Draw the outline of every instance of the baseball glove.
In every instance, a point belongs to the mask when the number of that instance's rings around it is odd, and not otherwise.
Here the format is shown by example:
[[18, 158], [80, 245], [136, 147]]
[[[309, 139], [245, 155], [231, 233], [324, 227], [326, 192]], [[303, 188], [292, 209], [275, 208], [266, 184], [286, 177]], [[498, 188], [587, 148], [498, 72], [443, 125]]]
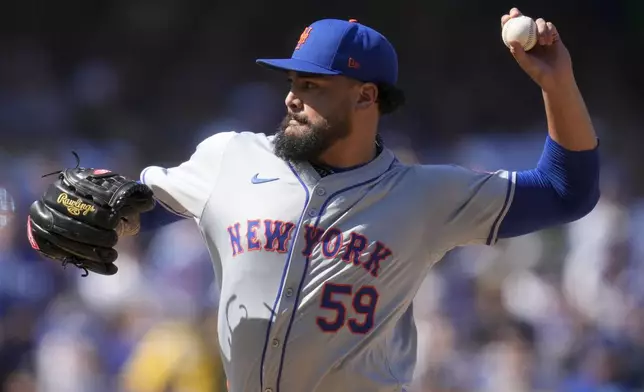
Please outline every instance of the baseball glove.
[[139, 214], [151, 210], [155, 203], [151, 189], [144, 185], [107, 170], [78, 167], [80, 162], [76, 153], [77, 166], [48, 175], [58, 174], [57, 180], [50, 185], [40, 200], [35, 201], [31, 206], [27, 224], [28, 239], [33, 249], [48, 258], [62, 262], [63, 266], [71, 264], [85, 271], [84, 276], [88, 275], [89, 271], [104, 275], [114, 275], [118, 269], [114, 262], [119, 256], [114, 247], [117, 243], [120, 235], [125, 233], [134, 234], [138, 232]]

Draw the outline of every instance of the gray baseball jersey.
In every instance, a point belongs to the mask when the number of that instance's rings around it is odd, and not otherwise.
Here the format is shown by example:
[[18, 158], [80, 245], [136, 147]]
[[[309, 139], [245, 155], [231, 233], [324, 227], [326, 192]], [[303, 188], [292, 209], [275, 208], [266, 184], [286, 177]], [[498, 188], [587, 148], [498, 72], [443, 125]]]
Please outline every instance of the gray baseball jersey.
[[289, 164], [274, 155], [271, 135], [228, 132], [215, 135], [201, 142], [189, 160], [174, 168], [147, 167], [141, 174], [141, 180], [152, 188], [157, 199], [172, 211], [196, 220], [210, 252], [220, 288], [218, 337], [231, 392], [371, 391], [401, 391], [411, 380], [416, 358], [416, 334], [411, 303], [429, 268], [449, 250], [463, 244], [494, 244], [497, 229], [513, 198], [514, 174], [510, 172], [480, 173], [449, 165], [403, 165], [386, 147], [376, 159], [361, 168], [321, 177], [310, 164]]

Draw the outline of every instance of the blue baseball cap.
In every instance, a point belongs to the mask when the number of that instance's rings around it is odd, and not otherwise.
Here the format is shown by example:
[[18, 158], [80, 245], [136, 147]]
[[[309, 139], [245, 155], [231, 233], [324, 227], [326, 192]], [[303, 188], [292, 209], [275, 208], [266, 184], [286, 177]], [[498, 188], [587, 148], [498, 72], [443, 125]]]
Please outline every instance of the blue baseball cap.
[[290, 59], [256, 59], [257, 64], [273, 69], [323, 75], [341, 75], [364, 82], [382, 83], [394, 86], [397, 82], [398, 76], [398, 61], [396, 52], [392, 44], [379, 32], [352, 19], [348, 21], [333, 19], [323, 19], [315, 22], [303, 30]]

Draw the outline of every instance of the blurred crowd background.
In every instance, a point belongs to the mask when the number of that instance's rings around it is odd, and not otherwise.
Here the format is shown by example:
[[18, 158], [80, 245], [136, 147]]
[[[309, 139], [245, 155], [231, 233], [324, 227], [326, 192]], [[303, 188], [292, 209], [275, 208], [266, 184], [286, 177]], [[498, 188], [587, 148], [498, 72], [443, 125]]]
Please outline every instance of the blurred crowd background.
[[147, 164], [173, 165], [188, 157], [198, 142], [210, 134], [230, 130], [272, 133], [284, 112], [285, 80], [253, 64], [256, 57], [288, 56], [305, 25], [321, 17], [355, 18], [382, 31], [396, 45], [400, 60], [400, 86], [407, 92], [408, 104], [398, 113], [382, 121], [383, 140], [404, 160], [426, 163], [452, 162], [480, 169], [529, 169], [538, 161], [546, 131], [540, 91], [517, 67], [500, 40], [500, 16], [516, 5], [527, 15], [553, 20], [571, 51], [579, 84], [601, 137], [603, 166], [601, 202], [589, 216], [571, 225], [501, 242], [495, 248], [473, 247], [454, 250], [428, 275], [415, 303], [420, 340], [416, 387], [421, 392], [471, 391], [500, 392], [547, 391], [567, 392], [644, 390], [644, 198], [643, 154], [644, 94], [644, 0], [533, 1], [375, 0], [308, 2], [165, 0], [24, 1], [3, 3], [0, 38], [0, 227], [0, 388], [8, 392], [193, 392], [225, 390], [216, 343], [217, 290], [207, 252], [193, 224], [186, 220], [120, 243], [119, 273], [111, 278], [92, 275], [83, 279], [79, 270], [44, 260], [30, 250], [24, 234], [27, 209], [49, 182], [40, 175], [75, 164], [71, 151], [79, 153], [83, 166], [108, 168], [135, 177]]

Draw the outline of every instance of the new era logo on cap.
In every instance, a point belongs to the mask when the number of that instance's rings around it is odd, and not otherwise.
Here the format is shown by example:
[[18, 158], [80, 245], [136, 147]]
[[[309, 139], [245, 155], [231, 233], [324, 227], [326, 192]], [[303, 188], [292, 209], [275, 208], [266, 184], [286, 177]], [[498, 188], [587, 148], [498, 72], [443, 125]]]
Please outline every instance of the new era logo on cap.
[[333, 19], [325, 19], [316, 22], [305, 28], [301, 35], [290, 58], [280, 59], [258, 59], [257, 64], [280, 70], [326, 75], [342, 75], [362, 81], [395, 85], [398, 77], [398, 66], [397, 55], [392, 45], [382, 34], [371, 28], [359, 23], [354, 18], [348, 21]]

